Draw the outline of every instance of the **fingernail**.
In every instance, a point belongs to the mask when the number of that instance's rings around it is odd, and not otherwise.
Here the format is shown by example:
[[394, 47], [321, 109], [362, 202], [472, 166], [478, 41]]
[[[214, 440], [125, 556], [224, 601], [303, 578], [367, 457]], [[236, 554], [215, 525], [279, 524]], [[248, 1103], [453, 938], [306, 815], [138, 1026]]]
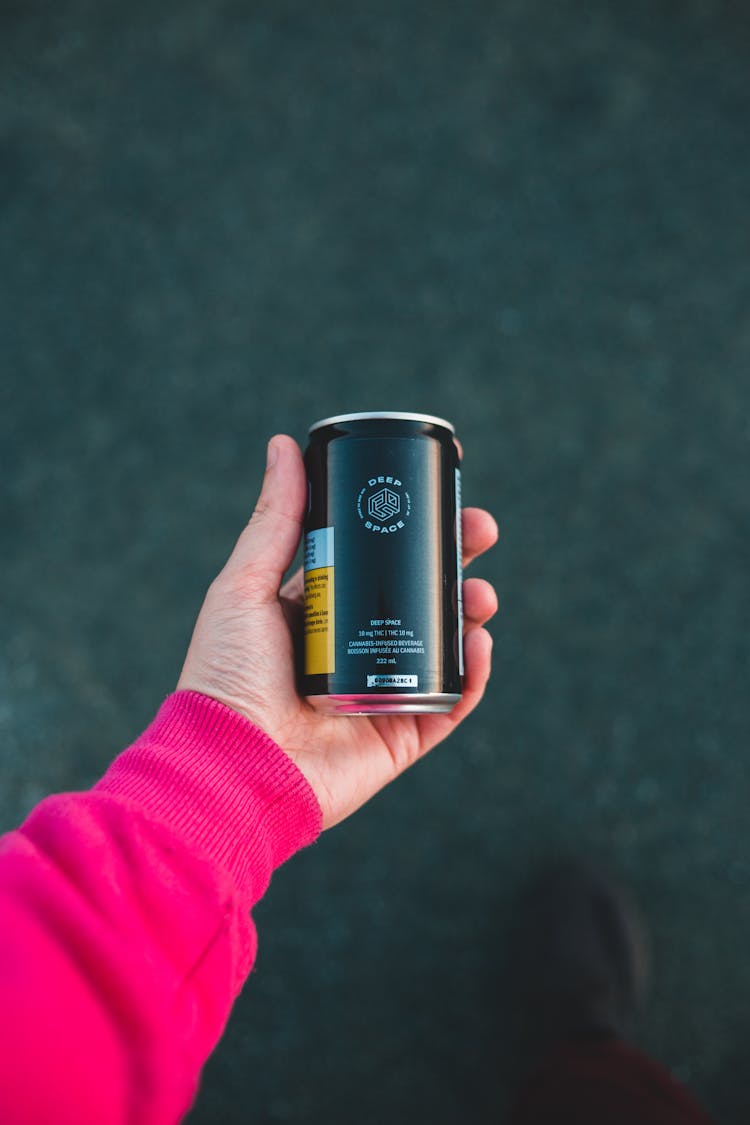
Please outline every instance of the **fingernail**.
[[278, 456], [278, 449], [272, 438], [268, 443], [267, 452], [267, 456], [266, 471], [270, 470], [276, 463]]

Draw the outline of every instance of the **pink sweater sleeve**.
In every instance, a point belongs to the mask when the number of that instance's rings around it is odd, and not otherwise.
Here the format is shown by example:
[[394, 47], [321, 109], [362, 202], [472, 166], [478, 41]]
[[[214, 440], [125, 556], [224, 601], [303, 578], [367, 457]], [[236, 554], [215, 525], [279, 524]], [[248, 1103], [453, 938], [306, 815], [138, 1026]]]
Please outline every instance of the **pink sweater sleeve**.
[[20, 829], [0, 838], [0, 974], [2, 978], [2, 1017], [0, 1025], [0, 1120], [6, 1125], [165, 1125], [179, 1121], [194, 1100], [202, 1067], [220, 1037], [232, 1005], [254, 961], [257, 937], [248, 911], [264, 893], [274, 868], [319, 835], [322, 815], [312, 789], [297, 768], [270, 738], [232, 710], [198, 693], [178, 692], [167, 698], [152, 724], [89, 792], [51, 796], [34, 809]]

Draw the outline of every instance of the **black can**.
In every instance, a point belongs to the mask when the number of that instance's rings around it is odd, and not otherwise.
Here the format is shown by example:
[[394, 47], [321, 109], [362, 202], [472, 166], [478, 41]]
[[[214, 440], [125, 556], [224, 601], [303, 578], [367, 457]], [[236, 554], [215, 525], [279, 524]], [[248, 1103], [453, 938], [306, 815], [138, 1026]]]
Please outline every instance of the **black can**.
[[310, 494], [305, 529], [305, 647], [303, 695], [320, 711], [347, 714], [450, 711], [461, 696], [463, 673], [461, 527], [461, 481], [458, 452], [451, 423], [429, 415], [384, 412], [347, 414], [322, 420], [312, 427], [305, 459]]

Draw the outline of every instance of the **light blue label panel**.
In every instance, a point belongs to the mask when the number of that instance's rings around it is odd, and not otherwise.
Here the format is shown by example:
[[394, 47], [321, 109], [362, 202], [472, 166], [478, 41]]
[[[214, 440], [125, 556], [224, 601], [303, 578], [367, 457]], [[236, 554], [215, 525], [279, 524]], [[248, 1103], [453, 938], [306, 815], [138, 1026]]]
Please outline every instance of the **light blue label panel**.
[[304, 571], [309, 571], [334, 565], [334, 527], [327, 527], [308, 532], [305, 536]]

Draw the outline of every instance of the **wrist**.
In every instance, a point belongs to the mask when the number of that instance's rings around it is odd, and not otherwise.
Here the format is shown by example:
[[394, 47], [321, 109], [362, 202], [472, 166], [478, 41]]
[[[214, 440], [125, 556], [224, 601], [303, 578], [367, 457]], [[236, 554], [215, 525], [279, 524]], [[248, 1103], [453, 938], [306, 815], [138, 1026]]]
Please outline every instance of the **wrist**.
[[272, 870], [320, 834], [322, 813], [313, 789], [296, 765], [264, 731], [225, 704], [199, 692], [181, 690], [167, 697], [152, 723], [131, 746], [115, 760], [95, 789], [135, 804], [142, 813], [171, 827], [187, 844], [230, 872], [240, 886], [245, 886], [253, 902], [265, 891], [265, 886], [256, 886], [259, 857], [265, 855], [265, 884]]

